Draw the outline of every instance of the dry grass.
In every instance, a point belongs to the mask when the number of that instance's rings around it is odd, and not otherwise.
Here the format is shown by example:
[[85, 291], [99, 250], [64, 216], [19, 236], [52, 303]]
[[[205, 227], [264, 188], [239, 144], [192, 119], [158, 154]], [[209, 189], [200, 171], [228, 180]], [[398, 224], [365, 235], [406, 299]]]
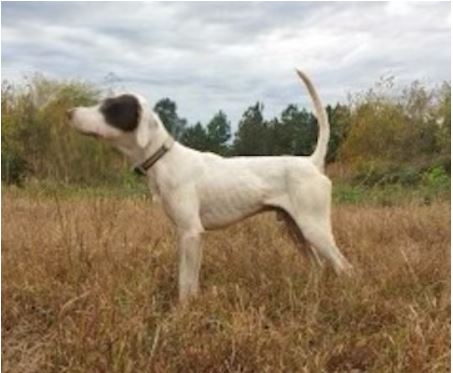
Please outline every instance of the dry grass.
[[328, 270], [312, 273], [270, 213], [206, 236], [202, 274], [202, 295], [183, 309], [176, 305], [176, 253], [169, 223], [158, 208], [143, 200], [110, 198], [34, 199], [5, 191], [2, 202], [2, 364], [5, 372], [144, 372], [240, 372], [347, 372], [444, 372], [450, 369], [450, 218], [450, 203], [439, 202], [429, 206], [410, 204], [398, 207], [335, 206], [333, 218], [337, 242], [356, 267], [356, 275], [351, 280], [337, 278]]

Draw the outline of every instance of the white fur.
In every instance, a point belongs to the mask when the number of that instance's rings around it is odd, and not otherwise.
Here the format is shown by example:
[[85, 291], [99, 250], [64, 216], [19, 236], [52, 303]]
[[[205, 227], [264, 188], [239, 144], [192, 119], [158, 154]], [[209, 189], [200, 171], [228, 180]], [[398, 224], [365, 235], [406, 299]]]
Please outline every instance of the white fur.
[[[298, 70], [299, 75], [306, 85], [313, 101], [320, 128], [318, 146], [311, 157], [282, 156], [274, 157], [242, 157], [224, 158], [215, 154], [196, 151], [176, 142], [172, 147], [147, 173], [148, 182], [152, 190], [159, 195], [165, 211], [176, 227], [178, 237], [180, 258], [179, 273], [179, 299], [184, 300], [198, 292], [198, 281], [201, 262], [201, 235], [204, 231], [223, 227], [269, 208], [274, 208], [281, 211], [299, 239], [305, 238], [311, 246], [306, 253], [318, 261], [318, 255], [328, 261], [337, 273], [351, 270], [351, 266], [337, 248], [332, 234], [330, 218], [331, 194], [331, 181], [322, 173], [329, 135], [327, 116], [314, 87], [306, 75]], [[135, 163], [142, 162], [157, 151], [169, 136], [163, 125], [142, 97], [137, 96], [142, 107], [141, 122], [134, 133], [126, 133], [110, 127], [99, 113], [99, 106], [75, 109], [72, 124], [77, 129], [104, 138], [122, 151]]]

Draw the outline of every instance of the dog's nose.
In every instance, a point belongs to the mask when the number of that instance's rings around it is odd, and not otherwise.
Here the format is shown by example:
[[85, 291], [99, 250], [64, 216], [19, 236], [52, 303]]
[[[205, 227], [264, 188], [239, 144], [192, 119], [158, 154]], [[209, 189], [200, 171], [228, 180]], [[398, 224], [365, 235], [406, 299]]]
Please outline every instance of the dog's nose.
[[73, 116], [74, 110], [75, 109], [71, 109], [67, 110], [65, 114], [66, 114], [66, 118], [69, 120], [71, 120]]

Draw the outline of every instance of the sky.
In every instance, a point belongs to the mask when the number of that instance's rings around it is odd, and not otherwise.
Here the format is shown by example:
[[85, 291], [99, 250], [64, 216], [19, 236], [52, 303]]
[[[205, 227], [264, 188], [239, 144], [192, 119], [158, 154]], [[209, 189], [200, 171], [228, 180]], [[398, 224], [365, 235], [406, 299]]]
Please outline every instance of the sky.
[[449, 2], [355, 2], [108, 2], [1, 2], [2, 78], [19, 82], [24, 76], [39, 72], [53, 78], [87, 80], [106, 90], [110, 87], [143, 94], [153, 105], [159, 98], [168, 97], [176, 101], [179, 115], [188, 119], [190, 124], [200, 121], [205, 124], [220, 108], [227, 114], [234, 128], [246, 108], [258, 101], [264, 102], [266, 118], [277, 117], [288, 104], [295, 103], [312, 110], [307, 93], [295, 74], [294, 67], [302, 68], [313, 79], [324, 103], [347, 102], [348, 93], [353, 94], [370, 88], [382, 77], [394, 76], [398, 87], [417, 80], [431, 86], [450, 79], [451, 14]]

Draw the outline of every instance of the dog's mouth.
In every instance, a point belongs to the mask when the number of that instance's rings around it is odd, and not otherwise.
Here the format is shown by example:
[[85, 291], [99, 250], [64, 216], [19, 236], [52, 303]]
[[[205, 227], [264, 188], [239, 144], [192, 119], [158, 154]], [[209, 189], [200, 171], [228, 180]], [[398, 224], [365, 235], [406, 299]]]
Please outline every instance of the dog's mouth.
[[80, 133], [86, 136], [95, 138], [99, 138], [100, 136], [96, 132], [88, 131], [79, 130]]
[[100, 136], [99, 134], [93, 131], [84, 130], [76, 127], [74, 127], [78, 133], [82, 134], [83, 135], [88, 137], [99, 138]]
[[66, 113], [70, 113], [66, 118], [66, 123], [70, 125], [69, 126], [73, 128], [79, 133], [85, 136], [96, 138], [99, 138], [100, 136], [97, 132], [84, 129], [80, 124], [78, 120], [74, 116], [74, 111], [69, 111]]

